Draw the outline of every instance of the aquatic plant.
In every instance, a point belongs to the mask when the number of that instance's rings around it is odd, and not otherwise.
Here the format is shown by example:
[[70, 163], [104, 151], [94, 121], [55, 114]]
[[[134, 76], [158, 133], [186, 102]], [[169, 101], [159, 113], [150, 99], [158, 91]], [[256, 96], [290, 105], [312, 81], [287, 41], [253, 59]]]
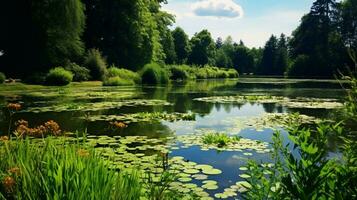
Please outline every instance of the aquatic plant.
[[142, 83], [147, 84], [167, 84], [169, 81], [169, 77], [168, 73], [164, 67], [159, 65], [155, 63], [151, 63], [144, 66], [144, 67], [141, 71], [141, 75]]
[[202, 140], [204, 144], [212, 145], [213, 144], [219, 146], [217, 147], [222, 147], [226, 146], [230, 143], [239, 142], [239, 140], [242, 138], [238, 136], [229, 136], [228, 134], [222, 133], [208, 133], [203, 136]]
[[57, 67], [55, 68], [50, 70], [46, 77], [46, 84], [52, 86], [62, 86], [67, 85], [72, 82], [74, 76], [72, 72], [68, 71], [61, 67]]
[[32, 128], [30, 128], [28, 122], [24, 120], [19, 120], [16, 124], [17, 127], [14, 133], [16, 137], [20, 138], [28, 136], [35, 137], [40, 137], [55, 136], [59, 136], [63, 133], [62, 132], [60, 129], [60, 127], [55, 121], [51, 120], [47, 122], [42, 125]]
[[11, 130], [13, 117], [16, 112], [20, 110], [21, 110], [22, 107], [21, 104], [17, 103], [10, 103], [7, 105], [8, 113], [9, 122], [8, 129], [8, 136], [12, 135], [11, 134]]

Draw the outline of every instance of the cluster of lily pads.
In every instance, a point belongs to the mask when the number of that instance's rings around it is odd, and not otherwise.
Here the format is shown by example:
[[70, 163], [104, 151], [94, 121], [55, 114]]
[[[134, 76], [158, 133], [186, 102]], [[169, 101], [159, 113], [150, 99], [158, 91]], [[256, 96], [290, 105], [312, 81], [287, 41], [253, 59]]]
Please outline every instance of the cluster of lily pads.
[[182, 120], [186, 121], [190, 121], [195, 120], [195, 114], [189, 113], [169, 113], [155, 112], [151, 113], [145, 112], [139, 112], [141, 113], [137, 113], [118, 115], [102, 115], [88, 116], [85, 120], [92, 121], [121, 121], [127, 124], [134, 122], [149, 122], [163, 120], [172, 122]]
[[172, 104], [162, 100], [158, 100], [152, 99], [153, 100], [138, 99], [134, 99], [132, 100], [126, 100], [111, 102], [110, 101], [104, 102], [82, 103], [72, 103], [60, 105], [53, 105], [41, 107], [29, 107], [21, 111], [22, 112], [31, 112], [35, 113], [48, 112], [54, 112], [75, 111], [97, 111], [107, 109], [112, 109], [119, 108], [123, 106], [155, 106], [159, 105], [163, 106], [170, 105]]
[[343, 103], [340, 102], [336, 99], [312, 98], [303, 97], [295, 98], [291, 98], [279, 96], [254, 95], [240, 95], [236, 96], [216, 96], [197, 98], [193, 100], [212, 103], [239, 103], [237, 104], [254, 103], [264, 104], [267, 103], [276, 103], [289, 108], [298, 108], [321, 109], [334, 109], [338, 108], [343, 107]]
[[[204, 151], [212, 150], [223, 151], [235, 151], [239, 152], [248, 151], [254, 151], [257, 153], [269, 153], [271, 150], [268, 143], [255, 140], [247, 139], [248, 138], [233, 139], [229, 141], [226, 145], [221, 146], [214, 143], [209, 144], [204, 141], [205, 134], [197, 134], [193, 135], [182, 135], [177, 137], [178, 141], [183, 144], [182, 148], [188, 148], [192, 146], [200, 146], [201, 150]], [[253, 155], [252, 153], [248, 152], [244, 152], [243, 154], [247, 156], [249, 156]]]

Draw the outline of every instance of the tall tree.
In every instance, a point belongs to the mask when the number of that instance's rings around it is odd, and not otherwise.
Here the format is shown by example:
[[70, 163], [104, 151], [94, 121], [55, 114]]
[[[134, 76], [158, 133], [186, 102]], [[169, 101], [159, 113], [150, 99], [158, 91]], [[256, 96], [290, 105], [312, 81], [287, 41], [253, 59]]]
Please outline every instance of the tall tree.
[[337, 28], [337, 4], [335, 0], [316, 0], [313, 5], [309, 13], [303, 17], [300, 25], [293, 33], [292, 38], [290, 43], [291, 47], [292, 58], [296, 60], [299, 56], [300, 58], [298, 61], [293, 63], [292, 68], [302, 68], [300, 69], [289, 70], [295, 72], [300, 72], [300, 74], [293, 74], [291, 75], [310, 76], [332, 76], [335, 70], [344, 65], [343, 63], [345, 51], [343, 47], [342, 40]]
[[[27, 75], [32, 72], [46, 71], [52, 67], [64, 64], [66, 60], [77, 60], [84, 54], [84, 47], [81, 38], [85, 24], [84, 7], [80, 0], [40, 0], [34, 1], [20, 0], [18, 1], [1, 1], [0, 6], [0, 22], [4, 27], [0, 32], [0, 50], [2, 50], [4, 55], [0, 59], [0, 65], [9, 75]], [[12, 11], [17, 10], [17, 12]]]
[[158, 1], [145, 0], [133, 0], [129, 1], [113, 0], [93, 0], [89, 1], [85, 1], [86, 7], [87, 24], [84, 36], [87, 48], [96, 48], [102, 51], [103, 55], [107, 57], [107, 61], [116, 65], [136, 70], [141, 68], [145, 64], [161, 58], [163, 54], [161, 46], [159, 42], [159, 36], [158, 25], [155, 17], [159, 6], [160, 6]]
[[200, 32], [195, 34], [192, 38], [190, 42], [191, 44], [192, 50], [189, 56], [189, 63], [191, 64], [200, 65], [200, 66], [208, 64], [214, 65], [215, 53], [216, 53], [215, 48], [215, 43], [212, 38], [210, 32], [207, 31], [209, 30], [203, 30]]
[[340, 24], [342, 36], [345, 44], [349, 47], [355, 49], [353, 50], [357, 51], [357, 0], [346, 0], [342, 2], [340, 6], [341, 16], [342, 19]]
[[187, 60], [189, 55], [190, 49], [189, 39], [187, 34], [186, 34], [182, 28], [178, 27], [173, 30], [172, 34], [174, 41], [175, 50], [177, 58], [177, 63], [180, 64], [186, 63]]
[[233, 58], [233, 65], [236, 70], [240, 73], [252, 73], [254, 70], [254, 58], [252, 53], [251, 55], [249, 48], [246, 47], [242, 41], [241, 41], [239, 45], [236, 44], [234, 49]]
[[276, 62], [274, 71], [276, 75], [284, 75], [284, 73], [288, 68], [288, 62], [289, 64], [288, 57], [288, 48], [286, 36], [283, 34], [282, 33], [279, 39], [277, 49]]
[[277, 36], [272, 35], [265, 45], [263, 52], [262, 58], [258, 71], [259, 74], [268, 75], [274, 75], [276, 74], [276, 70], [275, 68], [277, 61], [278, 41], [279, 40], [275, 37]]

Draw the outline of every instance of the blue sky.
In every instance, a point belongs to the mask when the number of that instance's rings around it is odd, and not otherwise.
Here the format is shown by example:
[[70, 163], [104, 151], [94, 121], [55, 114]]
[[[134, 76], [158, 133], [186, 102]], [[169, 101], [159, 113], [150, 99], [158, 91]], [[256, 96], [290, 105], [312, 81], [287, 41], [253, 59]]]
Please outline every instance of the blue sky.
[[256, 47], [263, 46], [271, 34], [280, 35], [282, 32], [289, 36], [293, 30], [297, 27], [302, 16], [308, 12], [314, 0], [168, 0], [168, 4], [162, 6], [164, 10], [176, 15], [176, 22], [174, 26], [180, 26], [191, 36], [195, 33], [203, 29], [208, 29], [212, 34], [214, 38], [220, 37], [224, 38], [231, 35], [236, 42], [242, 39], [247, 46], [252, 47]]

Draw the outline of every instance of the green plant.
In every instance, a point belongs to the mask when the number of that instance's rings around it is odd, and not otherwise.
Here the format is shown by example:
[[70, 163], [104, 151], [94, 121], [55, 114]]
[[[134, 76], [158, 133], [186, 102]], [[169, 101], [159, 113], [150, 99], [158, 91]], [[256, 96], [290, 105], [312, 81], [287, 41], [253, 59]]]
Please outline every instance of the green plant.
[[142, 83], [147, 84], [165, 84], [169, 82], [169, 77], [167, 72], [164, 68], [157, 64], [153, 63], [152, 63], [144, 66], [141, 73], [142, 81]]
[[75, 63], [70, 63], [66, 65], [65, 69], [72, 72], [74, 74], [73, 81], [80, 82], [84, 81], [88, 81], [90, 78], [90, 70], [84, 67], [82, 67], [78, 65]]
[[224, 133], [208, 133], [203, 136], [202, 140], [204, 144], [213, 144], [219, 146], [217, 147], [222, 147], [226, 146], [230, 143], [232, 143], [236, 141], [239, 141], [241, 138], [237, 136], [231, 137], [228, 135]]
[[141, 81], [140, 75], [138, 73], [128, 70], [129, 69], [118, 68], [114, 66], [111, 66], [107, 71], [106, 78], [117, 77], [119, 77], [123, 79], [134, 81], [136, 83], [140, 83]]
[[174, 66], [169, 68], [171, 73], [170, 78], [172, 80], [186, 80], [190, 78], [190, 76], [186, 67], [187, 66]]
[[106, 86], [122, 86], [131, 85], [135, 85], [135, 84], [133, 80], [123, 79], [119, 77], [109, 77], [111, 78], [107, 78], [103, 81], [103, 85]]
[[93, 80], [103, 80], [105, 76], [107, 68], [107, 64], [105, 59], [103, 58], [101, 53], [99, 50], [95, 49], [90, 49], [90, 51], [89, 49], [85, 58], [84, 65], [84, 66], [90, 70], [90, 75]]
[[67, 85], [72, 82], [73, 78], [73, 76], [72, 72], [68, 71], [61, 67], [57, 67], [55, 68], [50, 70], [46, 77], [46, 83], [47, 85], [60, 86]]
[[4, 73], [0, 72], [0, 84], [4, 83], [5, 81], [6, 77]]
[[27, 199], [109, 199], [139, 199], [142, 195], [143, 185], [140, 180], [139, 174], [131, 172], [124, 172], [118, 173], [108, 169], [107, 163], [97, 156], [93, 149], [88, 149], [78, 144], [66, 144], [65, 140], [48, 138], [37, 143], [27, 140], [5, 141], [1, 148], [2, 155], [0, 159], [0, 180], [1, 178], [0, 194], [4, 197], [10, 199], [14, 198]]

